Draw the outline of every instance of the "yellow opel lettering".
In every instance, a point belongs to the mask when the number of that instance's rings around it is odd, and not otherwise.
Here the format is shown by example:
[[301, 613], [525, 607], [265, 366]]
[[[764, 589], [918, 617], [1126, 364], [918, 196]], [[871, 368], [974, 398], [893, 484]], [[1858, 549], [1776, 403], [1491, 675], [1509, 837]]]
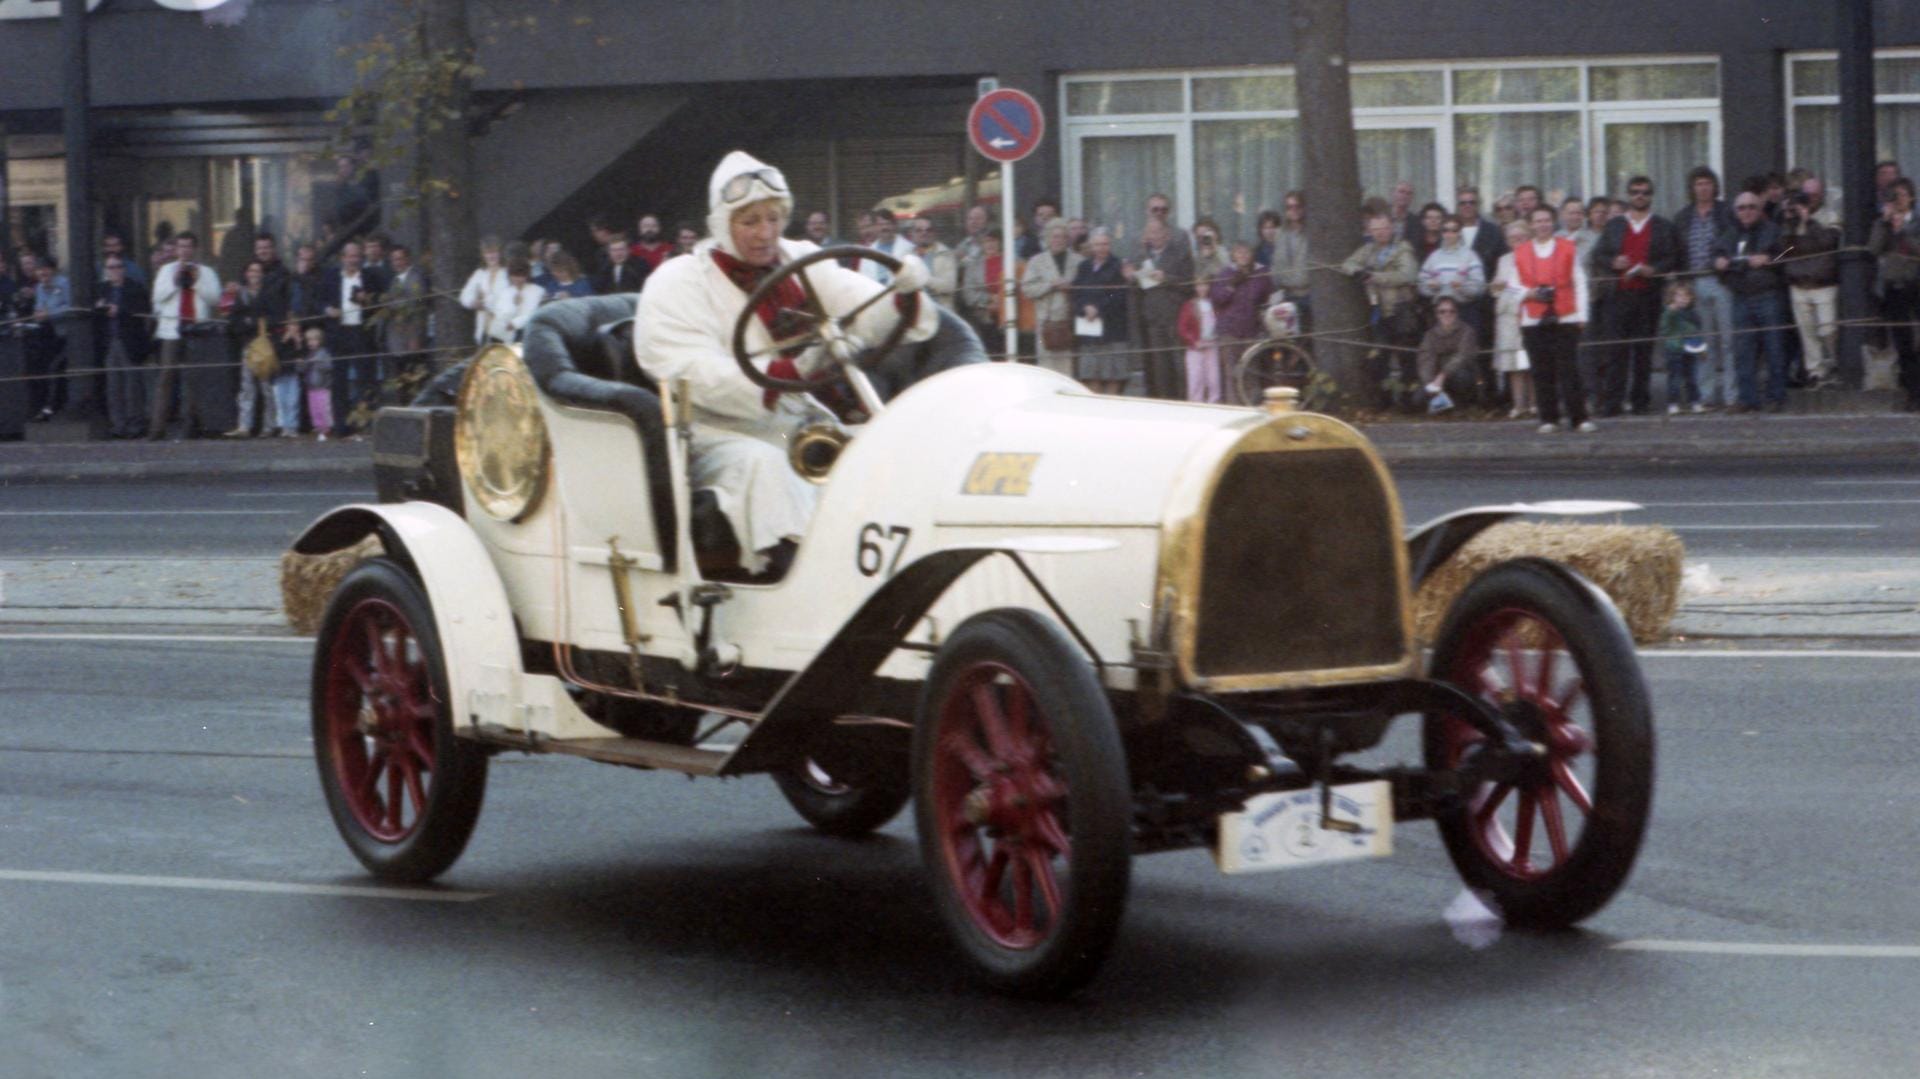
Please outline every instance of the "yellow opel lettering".
[[1041, 455], [1022, 453], [983, 452], [976, 459], [969, 472], [962, 489], [964, 495], [981, 495], [1025, 496], [1029, 493], [1031, 474]]

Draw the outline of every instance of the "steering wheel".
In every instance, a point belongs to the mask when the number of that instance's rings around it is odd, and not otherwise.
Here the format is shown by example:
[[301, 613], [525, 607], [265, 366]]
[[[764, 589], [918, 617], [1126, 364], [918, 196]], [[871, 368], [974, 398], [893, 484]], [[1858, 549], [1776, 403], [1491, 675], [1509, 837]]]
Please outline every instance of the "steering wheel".
[[[845, 259], [871, 260], [898, 274], [902, 264], [897, 258], [870, 248], [846, 245], [819, 250], [782, 264], [751, 293], [735, 325], [732, 339], [734, 356], [744, 376], [763, 389], [791, 393], [811, 392], [849, 379], [849, 366], [859, 369], [862, 377], [854, 382], [858, 392], [866, 370], [877, 367], [902, 341], [919, 313], [920, 293], [897, 294], [891, 283], [847, 313], [837, 315], [827, 311], [815, 287], [803, 271], [814, 264]], [[778, 339], [766, 348], [750, 352], [747, 342], [748, 329], [757, 318], [756, 309], [788, 278], [797, 277], [805, 297], [805, 308], [797, 313], [811, 324], [804, 331]], [[816, 380], [783, 378], [767, 374], [753, 362], [759, 358], [820, 345], [834, 362], [833, 373]], [[891, 332], [877, 344], [870, 345], [848, 331], [855, 318], [889, 295], [905, 295], [910, 302]]]

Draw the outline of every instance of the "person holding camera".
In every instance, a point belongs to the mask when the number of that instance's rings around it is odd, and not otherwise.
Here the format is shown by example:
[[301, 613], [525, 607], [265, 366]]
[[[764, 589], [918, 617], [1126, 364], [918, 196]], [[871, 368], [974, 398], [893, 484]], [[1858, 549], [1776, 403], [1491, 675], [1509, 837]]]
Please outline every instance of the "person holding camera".
[[[197, 262], [197, 234], [184, 230], [173, 237], [176, 259], [158, 268], [151, 297], [156, 317], [155, 338], [159, 343], [159, 369], [152, 392], [146, 437], [150, 440], [163, 440], [172, 413], [180, 366], [185, 362], [188, 340], [220, 337], [226, 330], [216, 311], [222, 295], [222, 285], [214, 269]], [[182, 411], [187, 437], [218, 433], [216, 423], [204, 423], [195, 393], [183, 394]]]
[[1558, 431], [1563, 404], [1569, 425], [1578, 432], [1591, 433], [1598, 429], [1587, 416], [1586, 393], [1577, 362], [1577, 349], [1589, 309], [1588, 280], [1573, 240], [1556, 235], [1556, 213], [1548, 206], [1536, 206], [1527, 219], [1530, 239], [1514, 250], [1514, 274], [1506, 289], [1521, 294], [1521, 338], [1533, 372], [1541, 420], [1540, 433], [1549, 434]]
[[1784, 264], [1792, 313], [1800, 339], [1808, 383], [1813, 389], [1831, 383], [1837, 331], [1838, 249], [1842, 240], [1839, 230], [1821, 221], [1813, 198], [1803, 190], [1788, 195], [1782, 210], [1782, 245], [1795, 257]]

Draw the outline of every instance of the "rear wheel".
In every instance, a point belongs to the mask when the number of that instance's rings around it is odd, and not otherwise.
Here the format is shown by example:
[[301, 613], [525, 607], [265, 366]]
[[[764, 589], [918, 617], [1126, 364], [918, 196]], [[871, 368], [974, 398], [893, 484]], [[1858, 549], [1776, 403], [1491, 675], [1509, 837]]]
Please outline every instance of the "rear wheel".
[[[1436, 819], [1447, 848], [1465, 883], [1489, 895], [1510, 925], [1550, 928], [1574, 924], [1603, 907], [1631, 873], [1650, 814], [1655, 747], [1650, 704], [1628, 631], [1609, 599], [1589, 582], [1561, 566], [1523, 559], [1495, 567], [1472, 582], [1451, 607], [1435, 642], [1432, 674], [1494, 705], [1528, 738], [1545, 746], [1548, 753], [1513, 782], [1485, 783], [1469, 794], [1462, 809]], [[1481, 748], [1484, 736], [1454, 715], [1428, 715], [1424, 728], [1425, 758], [1431, 769], [1455, 769]]]
[[841, 778], [811, 756], [795, 768], [773, 773], [782, 794], [805, 821], [825, 834], [851, 838], [865, 835], [891, 821], [912, 794], [909, 777], [904, 769], [870, 769], [866, 773]]
[[321, 785], [338, 831], [357, 858], [379, 879], [418, 883], [436, 877], [457, 859], [473, 831], [482, 802], [488, 765], [479, 745], [453, 736], [444, 663], [427, 600], [419, 585], [394, 562], [372, 558], [349, 572], [334, 593], [320, 627], [312, 684], [313, 736]]
[[1125, 757], [1112, 711], [1090, 665], [1056, 625], [1030, 610], [987, 611], [964, 622], [941, 648], [925, 686], [913, 738], [913, 776], [919, 838], [939, 911], [977, 975], [1000, 989], [1037, 996], [1060, 996], [1086, 983], [1103, 961], [1121, 922], [1130, 874], [1130, 791]]

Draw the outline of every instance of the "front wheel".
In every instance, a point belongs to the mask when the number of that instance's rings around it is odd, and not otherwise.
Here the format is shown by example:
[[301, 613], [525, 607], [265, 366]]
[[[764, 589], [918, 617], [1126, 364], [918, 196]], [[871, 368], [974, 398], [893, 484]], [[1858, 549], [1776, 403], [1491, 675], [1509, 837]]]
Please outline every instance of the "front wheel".
[[356, 857], [379, 879], [398, 882], [426, 882], [450, 867], [464, 849], [480, 812], [487, 773], [487, 756], [477, 744], [454, 736], [444, 663], [427, 599], [414, 579], [391, 560], [376, 558], [361, 563], [346, 575], [330, 600], [319, 631], [312, 685], [312, 724], [319, 778], [336, 827]]
[[[1650, 812], [1654, 770], [1654, 739], [1650, 701], [1625, 624], [1606, 595], [1570, 569], [1538, 560], [1524, 559], [1498, 565], [1473, 581], [1451, 607], [1435, 640], [1432, 677], [1450, 682], [1498, 708], [1523, 736], [1546, 747], [1546, 754], [1512, 782], [1490, 782], [1469, 793], [1461, 809], [1436, 818], [1445, 846], [1466, 884], [1488, 894], [1509, 925], [1554, 929], [1579, 922], [1604, 906], [1626, 880], [1636, 859]], [[1426, 766], [1436, 771], [1457, 768], [1482, 747], [1483, 735], [1454, 715], [1426, 716], [1423, 732]]]
[[1126, 760], [1111, 708], [1089, 662], [1055, 624], [1030, 610], [1004, 609], [978, 614], [962, 623], [941, 649], [926, 681], [913, 736], [913, 778], [919, 839], [940, 914], [977, 975], [999, 989], [1032, 996], [1061, 996], [1084, 984], [1100, 966], [1118, 931], [1130, 878], [1130, 791]]

